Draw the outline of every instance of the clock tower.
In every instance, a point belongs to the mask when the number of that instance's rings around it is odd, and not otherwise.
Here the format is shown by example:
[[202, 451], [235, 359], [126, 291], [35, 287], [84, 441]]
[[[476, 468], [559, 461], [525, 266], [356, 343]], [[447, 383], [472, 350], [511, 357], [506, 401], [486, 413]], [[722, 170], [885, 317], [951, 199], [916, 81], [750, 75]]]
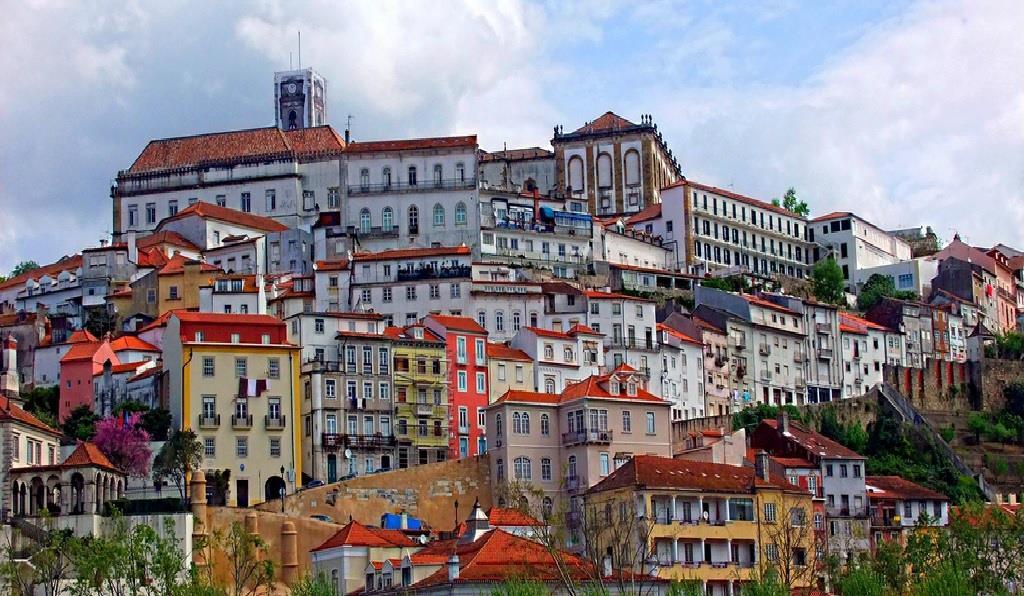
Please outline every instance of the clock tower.
[[277, 127], [284, 130], [321, 126], [326, 124], [326, 83], [323, 77], [311, 68], [296, 70], [275, 72], [275, 118]]

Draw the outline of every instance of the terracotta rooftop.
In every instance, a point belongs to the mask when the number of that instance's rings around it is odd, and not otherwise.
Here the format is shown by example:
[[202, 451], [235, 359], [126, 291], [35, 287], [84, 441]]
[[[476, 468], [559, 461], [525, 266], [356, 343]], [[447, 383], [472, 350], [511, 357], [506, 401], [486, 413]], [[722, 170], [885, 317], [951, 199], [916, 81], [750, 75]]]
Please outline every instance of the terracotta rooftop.
[[517, 509], [498, 507], [491, 507], [486, 513], [491, 526], [500, 526], [504, 527], [517, 526], [535, 527], [544, 525], [543, 523], [532, 516]]
[[111, 348], [116, 352], [129, 350], [134, 351], [161, 352], [159, 348], [133, 335], [124, 335], [110, 342]]
[[573, 134], [578, 134], [613, 131], [632, 128], [638, 126], [611, 111], [607, 111], [596, 119], [573, 131]]
[[346, 153], [362, 153], [400, 151], [423, 150], [449, 148], [477, 148], [477, 139], [476, 135], [461, 136], [439, 137], [428, 138], [372, 141], [351, 142], [346, 149]]
[[316, 261], [314, 267], [315, 271], [343, 271], [349, 269], [349, 262], [346, 258], [338, 261]]
[[713, 193], [720, 196], [732, 199], [751, 206], [785, 216], [798, 219], [804, 219], [801, 215], [764, 201], [736, 193], [729, 190], [684, 179], [676, 182], [665, 187], [665, 189], [673, 188], [681, 186], [687, 186], [695, 189]]
[[944, 495], [898, 476], [866, 476], [865, 483], [869, 499], [899, 499], [934, 500], [949, 501], [948, 497]]
[[80, 342], [72, 344], [70, 349], [60, 358], [61, 363], [85, 360], [92, 360], [103, 345], [105, 344], [100, 341], [94, 341], [90, 342]]
[[532, 359], [522, 350], [510, 347], [500, 343], [487, 342], [487, 357], [502, 360], [506, 360], [532, 362]]
[[314, 128], [286, 131], [271, 127], [213, 133], [162, 139], [150, 141], [128, 171], [129, 175], [190, 167], [205, 167], [249, 161], [291, 158], [295, 159], [322, 154], [341, 154], [345, 146], [344, 141], [329, 125]]
[[[790, 420], [788, 435], [785, 436], [803, 447], [809, 452], [822, 457], [837, 458], [865, 459], [863, 456], [828, 438], [817, 432], [808, 430], [798, 423]], [[764, 419], [760, 423], [778, 431], [778, 421], [774, 419]]]
[[[420, 342], [443, 343], [443, 339], [433, 331], [420, 324], [416, 324], [403, 327], [387, 327], [382, 334], [394, 340], [400, 340]], [[423, 332], [423, 338], [415, 338], [413, 328], [421, 328]], [[487, 354], [490, 355], [490, 350]]]
[[635, 396], [627, 395], [625, 383], [622, 384], [619, 394], [611, 394], [605, 386], [613, 376], [634, 372], [636, 371], [623, 365], [611, 373], [603, 375], [593, 375], [585, 379], [567, 386], [561, 394], [514, 390], [510, 390], [496, 400], [496, 402], [519, 402], [555, 405], [579, 399], [589, 398], [640, 401], [655, 403], [668, 403], [657, 396], [644, 389], [637, 387]]
[[82, 266], [82, 258], [80, 254], [72, 256], [65, 257], [54, 263], [37, 268], [6, 280], [0, 283], [0, 290], [15, 287], [21, 286], [30, 279], [37, 280], [46, 275], [55, 276], [64, 271], [75, 271]]
[[702, 339], [692, 337], [676, 329], [658, 322], [657, 327], [658, 331], [663, 331], [669, 335], [679, 340], [699, 346], [703, 346], [704, 344]]
[[162, 276], [179, 274], [184, 272], [186, 264], [199, 264], [199, 270], [207, 272], [220, 271], [219, 268], [207, 263], [193, 259], [187, 258], [184, 255], [176, 254], [168, 260], [166, 264], [161, 268], [158, 274]]
[[417, 546], [417, 545], [400, 530], [388, 530], [366, 526], [354, 520], [352, 520], [324, 542], [311, 551], [315, 552], [343, 546], [395, 547], [397, 548]]
[[170, 230], [162, 230], [136, 239], [136, 247], [140, 250], [155, 247], [161, 245], [167, 245], [199, 251], [199, 247], [187, 239], [178, 232]]
[[227, 324], [241, 326], [257, 325], [262, 326], [284, 326], [283, 321], [270, 315], [258, 314], [226, 313], [212, 313], [183, 310], [177, 310], [172, 313], [181, 321], [185, 323]]
[[660, 218], [662, 214], [662, 203], [655, 203], [646, 207], [640, 211], [627, 218], [626, 223], [628, 225], [633, 225], [649, 221]]
[[766, 482], [756, 476], [754, 468], [646, 455], [636, 455], [617, 470], [590, 489], [591, 493], [629, 487], [642, 487], [648, 489], [673, 489], [746, 494], [752, 493], [756, 487], [780, 489], [795, 489], [780, 481]]
[[20, 406], [6, 397], [0, 396], [0, 421], [16, 421], [43, 431], [60, 435], [60, 431], [49, 426], [30, 413], [25, 410]]
[[435, 314], [431, 314], [428, 318], [435, 320], [442, 326], [450, 330], [481, 334], [488, 334], [487, 330], [480, 326], [477, 321], [469, 317]]
[[75, 449], [64, 461], [61, 465], [68, 467], [98, 467], [116, 471], [120, 471], [114, 466], [103, 452], [92, 442], [85, 441], [79, 443]]
[[797, 312], [768, 300], [749, 294], [740, 294], [740, 296], [746, 300], [750, 304], [776, 311], [787, 315], [800, 316]]
[[834, 219], [853, 216], [852, 212], [846, 212], [834, 211], [836, 212], [831, 212], [825, 215], [819, 216], [811, 220], [813, 222], [819, 222]]
[[77, 343], [95, 342], [99, 340], [90, 332], [86, 329], [83, 329], [74, 331], [65, 343], [72, 344]]
[[202, 201], [199, 201], [188, 206], [172, 216], [165, 218], [158, 224], [158, 228], [162, 228], [166, 223], [186, 218], [194, 215], [203, 218], [216, 220], [237, 225], [243, 227], [268, 232], [277, 232], [288, 231], [288, 227], [271, 218], [252, 214]]

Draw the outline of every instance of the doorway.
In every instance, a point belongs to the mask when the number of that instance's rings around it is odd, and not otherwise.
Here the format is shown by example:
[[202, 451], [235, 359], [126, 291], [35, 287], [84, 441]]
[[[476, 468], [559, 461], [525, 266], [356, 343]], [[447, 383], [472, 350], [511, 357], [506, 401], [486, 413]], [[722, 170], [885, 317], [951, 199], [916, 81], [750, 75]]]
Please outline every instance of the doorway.
[[236, 506], [242, 508], [246, 508], [249, 506], [248, 493], [248, 480], [244, 479], [238, 479], [236, 482]]

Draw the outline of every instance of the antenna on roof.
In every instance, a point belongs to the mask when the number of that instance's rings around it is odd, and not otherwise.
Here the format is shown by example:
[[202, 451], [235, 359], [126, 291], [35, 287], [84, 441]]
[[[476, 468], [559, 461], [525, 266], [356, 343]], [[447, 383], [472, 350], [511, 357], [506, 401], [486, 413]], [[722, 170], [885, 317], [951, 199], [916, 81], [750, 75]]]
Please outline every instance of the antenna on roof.
[[294, 68], [293, 65], [293, 54], [290, 50], [289, 55], [289, 70], [291, 70]]
[[301, 30], [299, 30], [298, 33], [298, 68], [301, 69]]
[[346, 118], [345, 139], [346, 146], [350, 141], [351, 122], [353, 117], [350, 113]]

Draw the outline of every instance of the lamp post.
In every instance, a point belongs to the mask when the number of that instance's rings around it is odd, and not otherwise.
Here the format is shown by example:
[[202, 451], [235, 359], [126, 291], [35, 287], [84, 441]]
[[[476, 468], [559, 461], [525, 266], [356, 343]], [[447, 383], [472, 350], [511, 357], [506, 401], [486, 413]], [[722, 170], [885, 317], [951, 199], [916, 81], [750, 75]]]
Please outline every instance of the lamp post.
[[280, 472], [282, 480], [282, 485], [279, 491], [281, 503], [281, 509], [282, 515], [285, 511], [285, 503], [286, 485], [284, 479], [285, 469], [283, 465], [280, 468]]

